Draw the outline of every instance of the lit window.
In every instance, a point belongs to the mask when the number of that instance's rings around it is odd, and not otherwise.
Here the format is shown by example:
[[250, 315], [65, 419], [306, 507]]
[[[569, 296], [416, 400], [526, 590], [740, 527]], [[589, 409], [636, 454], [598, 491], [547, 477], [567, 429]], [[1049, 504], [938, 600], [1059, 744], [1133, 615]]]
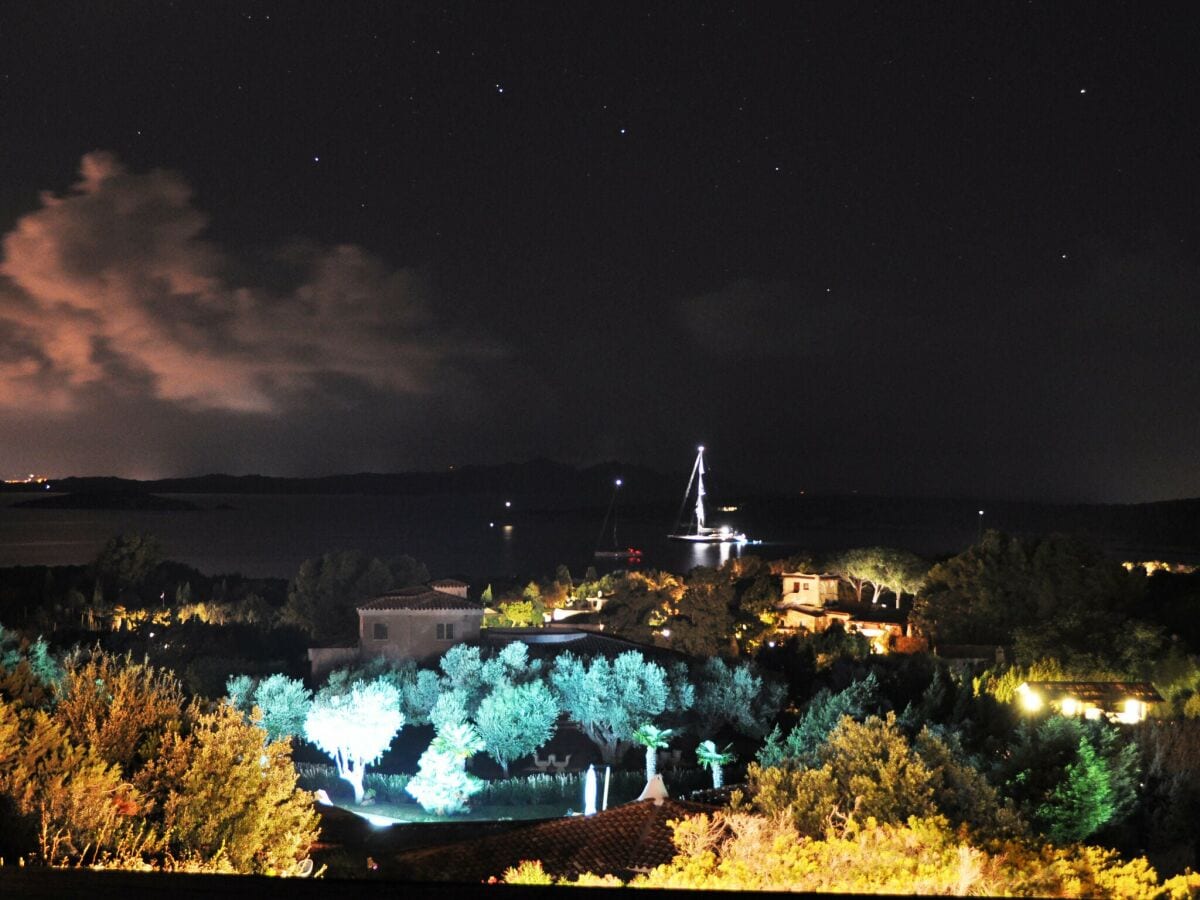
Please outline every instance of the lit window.
[[388, 636], [387, 624], [375, 623], [373, 626], [373, 639], [379, 641], [387, 640]]
[[439, 623], [436, 627], [437, 640], [445, 640], [447, 641], [454, 640], [454, 628], [453, 624], [443, 624]]

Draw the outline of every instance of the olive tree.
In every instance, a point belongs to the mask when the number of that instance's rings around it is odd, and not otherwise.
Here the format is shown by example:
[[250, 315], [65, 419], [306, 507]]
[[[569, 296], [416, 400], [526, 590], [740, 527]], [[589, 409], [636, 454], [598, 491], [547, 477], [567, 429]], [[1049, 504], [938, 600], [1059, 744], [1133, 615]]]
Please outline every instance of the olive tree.
[[536, 751], [553, 737], [560, 712], [558, 702], [551, 690], [541, 680], [520, 685], [502, 684], [481, 702], [476, 714], [475, 723], [489, 756], [499, 764], [507, 778], [511, 761]]
[[551, 672], [551, 681], [564, 711], [599, 748], [605, 764], [614, 764], [631, 744], [635, 727], [662, 714], [667, 706], [669, 690], [666, 671], [660, 666], [646, 660], [639, 651], [627, 651], [611, 661], [601, 655], [585, 661], [567, 651], [558, 657]]
[[304, 723], [305, 738], [334, 759], [339, 775], [353, 787], [355, 803], [362, 803], [365, 767], [379, 759], [406, 721], [400, 710], [400, 695], [395, 686], [381, 679], [369, 682], [357, 681], [346, 692], [320, 691], [313, 700]]

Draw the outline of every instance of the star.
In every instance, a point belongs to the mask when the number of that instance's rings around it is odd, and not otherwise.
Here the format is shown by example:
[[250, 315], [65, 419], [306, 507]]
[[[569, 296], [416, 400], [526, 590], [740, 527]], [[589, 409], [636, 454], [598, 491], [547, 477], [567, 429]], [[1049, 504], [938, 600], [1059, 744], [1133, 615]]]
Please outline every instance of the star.
[[620, 127], [619, 132], [622, 136], [626, 134], [626, 130], [625, 128], [621, 128]]
[[312, 158], [312, 159], [314, 163], [319, 163], [320, 161], [320, 157], [315, 155]]

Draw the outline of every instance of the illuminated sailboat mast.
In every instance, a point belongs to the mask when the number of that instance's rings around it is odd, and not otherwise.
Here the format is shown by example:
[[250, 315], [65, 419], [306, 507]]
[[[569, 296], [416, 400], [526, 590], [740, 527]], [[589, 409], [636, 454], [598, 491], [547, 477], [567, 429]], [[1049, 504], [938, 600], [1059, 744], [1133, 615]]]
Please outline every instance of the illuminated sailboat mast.
[[716, 528], [707, 525], [704, 501], [706, 494], [704, 484], [705, 469], [704, 464], [704, 446], [700, 446], [684, 496], [683, 506], [686, 507], [694, 483], [696, 487], [696, 497], [692, 520], [688, 530], [669, 535], [669, 539], [703, 543], [746, 543], [750, 541], [744, 533], [735, 531], [727, 525]]

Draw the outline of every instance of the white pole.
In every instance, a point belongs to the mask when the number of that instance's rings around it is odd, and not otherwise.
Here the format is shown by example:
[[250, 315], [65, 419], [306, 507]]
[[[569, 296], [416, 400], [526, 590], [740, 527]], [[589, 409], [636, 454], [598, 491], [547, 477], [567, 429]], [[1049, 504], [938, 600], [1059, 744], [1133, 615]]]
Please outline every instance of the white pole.
[[606, 766], [604, 784], [602, 809], [607, 811], [609, 792], [609, 785], [611, 770], [611, 766]]

